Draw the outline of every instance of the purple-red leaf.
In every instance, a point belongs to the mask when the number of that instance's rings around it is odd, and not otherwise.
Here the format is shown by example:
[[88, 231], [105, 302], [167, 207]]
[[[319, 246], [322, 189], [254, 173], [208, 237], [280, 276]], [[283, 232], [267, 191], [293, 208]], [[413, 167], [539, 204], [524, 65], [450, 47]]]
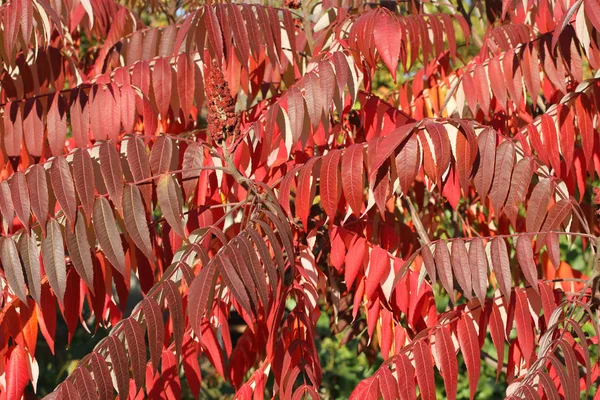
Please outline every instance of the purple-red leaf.
[[[476, 392], [480, 374], [481, 363], [480, 350], [478, 336], [470, 316], [463, 314], [458, 321], [457, 328], [457, 335], [461, 351], [462, 351], [466, 366], [469, 379], [470, 395], [471, 400], [474, 398]], [[502, 353], [498, 353], [498, 357], [502, 357]], [[499, 365], [500, 369], [502, 365], [500, 361]]]
[[119, 154], [114, 144], [110, 142], [103, 142], [100, 146], [99, 152], [100, 166], [100, 170], [110, 198], [115, 206], [119, 211], [122, 209], [123, 187], [123, 173]]
[[435, 334], [435, 346], [436, 364], [437, 364], [444, 381], [444, 386], [446, 390], [446, 398], [451, 399], [455, 399], [456, 397], [458, 374], [458, 365], [453, 342], [449, 329], [446, 327], [440, 327]]
[[186, 237], [182, 217], [182, 213], [183, 199], [180, 186], [170, 174], [166, 174], [161, 176], [157, 185], [157, 195], [158, 203], [167, 222], [178, 236], [185, 240]]
[[492, 265], [500, 290], [505, 297], [510, 300], [512, 286], [511, 279], [510, 263], [505, 240], [502, 238], [494, 238], [491, 242], [491, 259]]
[[539, 293], [539, 290], [537, 284], [538, 278], [537, 269], [537, 265], [534, 260], [533, 251], [530, 238], [526, 236], [519, 236], [516, 240], [516, 251], [517, 259], [525, 277], [534, 290]]
[[75, 187], [83, 208], [88, 218], [91, 218], [93, 211], [95, 193], [94, 172], [93, 162], [90, 155], [86, 149], [77, 149], [73, 156], [73, 166]]
[[54, 193], [63, 211], [72, 228], [74, 227], [77, 210], [77, 205], [76, 201], [75, 188], [67, 160], [63, 157], [57, 157], [52, 162], [50, 170], [51, 183], [54, 190]]
[[124, 276], [126, 276], [126, 266], [125, 257], [121, 241], [121, 237], [117, 229], [117, 226], [113, 212], [113, 209], [105, 197], [98, 197], [94, 205], [93, 215], [94, 225], [94, 230], [100, 246], [105, 256], [115, 269]]
[[455, 277], [465, 296], [469, 301], [472, 297], [472, 276], [471, 272], [472, 268], [470, 264], [464, 240], [461, 239], [452, 240], [451, 253], [451, 262]]
[[61, 226], [56, 220], [52, 219], [48, 221], [46, 229], [46, 236], [42, 238], [41, 250], [42, 258], [50, 286], [53, 290], [59, 302], [62, 304], [66, 288], [66, 266], [63, 239]]
[[14, 241], [11, 237], [0, 237], [0, 258], [4, 272], [10, 288], [23, 303], [27, 304], [26, 286], [18, 251], [17, 252], [17, 247]]

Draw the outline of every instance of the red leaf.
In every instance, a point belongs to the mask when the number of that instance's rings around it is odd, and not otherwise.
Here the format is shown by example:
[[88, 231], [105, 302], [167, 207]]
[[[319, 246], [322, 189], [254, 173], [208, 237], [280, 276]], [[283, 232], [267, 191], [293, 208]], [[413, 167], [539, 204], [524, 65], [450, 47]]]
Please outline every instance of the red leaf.
[[550, 199], [554, 190], [554, 185], [550, 179], [541, 179], [539, 183], [534, 188], [528, 203], [526, 218], [526, 228], [528, 232], [538, 232], [546, 215]]
[[235, 44], [234, 48], [238, 56], [239, 62], [247, 69], [250, 50], [250, 43], [248, 33], [247, 33], [244, 21], [243, 16], [238, 6], [234, 4], [227, 4], [227, 13], [230, 21], [234, 40], [235, 40]]
[[318, 160], [317, 158], [313, 157], [301, 168], [298, 177], [296, 203], [296, 215], [301, 221], [306, 230], [308, 227], [308, 219], [313, 202], [316, 188], [316, 182], [311, 182], [311, 178], [313, 175], [313, 171], [315, 164]]
[[504, 205], [510, 188], [511, 178], [516, 158], [515, 148], [513, 142], [506, 140], [498, 146], [495, 163], [495, 171], [493, 183], [490, 193], [490, 197], [495, 211], [499, 213]]
[[400, 50], [400, 46], [402, 42], [402, 37], [400, 27], [397, 19], [385, 10], [381, 9], [382, 12], [377, 13], [377, 22], [375, 25], [373, 32], [375, 42], [377, 50], [386, 66], [390, 72], [395, 82]]
[[546, 283], [541, 280], [538, 284], [539, 291], [541, 295], [542, 304], [544, 312], [544, 319], [546, 322], [546, 324], [549, 324], [551, 316], [556, 309], [557, 305], [554, 298], [553, 289]]
[[52, 353], [54, 354], [54, 341], [56, 330], [56, 307], [55, 298], [47, 282], [41, 286], [40, 307], [36, 307], [36, 310], [40, 329], [49, 346]]
[[502, 71], [498, 57], [493, 57], [489, 59], [488, 70], [489, 76], [496, 77], [501, 77], [498, 79], [491, 79], [490, 83], [493, 93], [496, 98], [498, 104], [504, 109], [506, 108], [507, 96], [507, 92], [506, 85], [502, 78], [504, 76]]
[[363, 145], [357, 144], [349, 147], [345, 150], [342, 159], [342, 185], [345, 196], [351, 208], [355, 215], [360, 216], [362, 210], [363, 202], [364, 173], [363, 162]]
[[474, 183], [477, 191], [483, 200], [487, 197], [494, 175], [494, 169], [496, 157], [496, 133], [491, 129], [485, 129], [478, 135], [479, 157], [479, 166], [474, 179]]
[[45, 227], [48, 215], [49, 205], [49, 196], [45, 170], [42, 164], [37, 164], [32, 166], [26, 175], [27, 184], [31, 197], [31, 208], [39, 224], [42, 228], [42, 231], [45, 235]]
[[476, 115], [477, 107], [477, 98], [476, 96], [477, 92], [475, 88], [475, 83], [469, 71], [465, 71], [461, 76], [462, 80], [462, 88], [465, 95], [466, 101], [471, 111], [472, 115]]
[[600, 6], [597, 1], [593, 0], [584, 0], [584, 6], [585, 14], [598, 33], [600, 30]]
[[58, 156], [62, 154], [64, 149], [67, 131], [66, 110], [66, 105], [61, 95], [55, 95], [51, 105], [48, 110], [47, 119], [48, 141], [50, 149], [53, 155]]
[[164, 326], [162, 312], [157, 302], [152, 297], [146, 297], [142, 304], [142, 308], [148, 334], [148, 345], [153, 368], [155, 372], [158, 367], [162, 351], [163, 345], [162, 345], [164, 338]]
[[547, 357], [559, 378], [562, 388], [561, 392], [563, 392], [566, 399], [573, 399], [577, 398], [577, 389], [572, 385], [576, 382], [571, 378], [569, 377], [563, 364], [552, 354]]
[[[547, 217], [541, 229], [542, 232], [548, 232], [553, 231], [559, 228], [567, 218], [571, 215], [572, 209], [572, 205], [570, 199], [561, 199], [558, 203], [554, 204], [548, 213]], [[536, 243], [536, 253], [545, 243], [547, 234], [545, 233], [540, 234]]]
[[371, 377], [361, 381], [356, 387], [353, 391], [349, 399], [350, 400], [376, 400], [378, 397], [378, 379], [375, 377]]
[[115, 374], [119, 396], [122, 400], [126, 400], [128, 398], [129, 376], [128, 360], [123, 343], [116, 337], [110, 334], [107, 339], [112, 369]]
[[373, 182], [375, 176], [379, 169], [384, 163], [394, 152], [402, 142], [409, 138], [413, 131], [415, 124], [406, 124], [395, 129], [386, 136], [378, 139], [373, 143], [369, 144], [368, 151], [369, 182]]
[[404, 143], [395, 158], [395, 163], [401, 189], [404, 194], [408, 193], [408, 190], [415, 180], [421, 165], [420, 148], [419, 142], [416, 135], [411, 135]]
[[491, 305], [490, 320], [490, 324], [489, 324], [492, 340], [496, 349], [498, 362], [497, 365], [496, 379], [497, 381], [503, 369], [504, 351], [504, 345], [505, 339], [504, 328], [501, 317], [500, 312], [496, 304], [492, 301]]
[[533, 173], [532, 160], [529, 158], [522, 158], [515, 166], [512, 176], [510, 188], [505, 206], [504, 211], [511, 221], [514, 227], [516, 225], [516, 219], [518, 215], [520, 203], [524, 201], [530, 184]]
[[460, 185], [465, 193], [469, 185], [469, 181], [472, 177], [474, 165], [477, 158], [478, 150], [477, 139], [471, 127], [467, 123], [461, 124], [461, 125], [456, 138], [455, 163], [458, 171]]
[[380, 281], [388, 275], [390, 268], [390, 263], [389, 256], [386, 250], [378, 246], [374, 246], [371, 251], [368, 270], [366, 273], [366, 295], [370, 300], [380, 286]]
[[340, 195], [339, 165], [340, 163], [341, 151], [337, 150], [329, 152], [322, 160], [320, 175], [320, 194], [323, 207], [329, 218], [333, 221], [336, 213]]
[[210, 264], [208, 265], [204, 265], [193, 282], [189, 290], [188, 308], [187, 312], [192, 326], [197, 335], [201, 334], [202, 319], [206, 311], [210, 309], [210, 305], [214, 295], [214, 288], [216, 281], [216, 268]]
[[108, 141], [102, 143], [99, 150], [100, 170], [108, 192], [109, 196], [116, 208], [120, 211], [122, 210], [123, 184], [123, 174], [120, 156], [114, 144]]
[[171, 160], [173, 153], [173, 145], [172, 141], [168, 136], [160, 135], [156, 139], [150, 153], [150, 157], [149, 161], [151, 169], [153, 175], [160, 175], [169, 171], [170, 170]]
[[345, 267], [344, 271], [346, 284], [347, 288], [351, 288], [354, 281], [360, 269], [363, 264], [364, 256], [366, 249], [366, 241], [363, 237], [356, 236], [354, 240], [350, 243], [348, 251], [345, 258]]
[[18, 400], [22, 398], [24, 390], [29, 380], [27, 356], [22, 347], [17, 345], [13, 347], [13, 351], [12, 351], [5, 367], [6, 375], [6, 395], [7, 400]]
[[196, 341], [192, 339], [190, 335], [186, 333], [184, 339], [182, 361], [184, 373], [186, 378], [186, 381], [194, 396], [198, 397], [200, 392], [202, 379], [200, 367], [198, 360], [198, 347]]
[[301, 91], [297, 87], [292, 87], [287, 92], [287, 113], [290, 123], [290, 128], [292, 135], [292, 145], [298, 142], [302, 136], [304, 128], [305, 104]]
[[90, 363], [92, 367], [93, 377], [98, 389], [98, 399], [114, 399], [113, 390], [113, 385], [111, 376], [109, 368], [107, 363], [105, 359], [101, 355], [96, 352], [92, 352], [90, 359], [91, 359]]
[[435, 262], [434, 257], [431, 251], [429, 244], [426, 244], [421, 247], [420, 253], [428, 275], [431, 280], [433, 286], [436, 282], [436, 273]]
[[454, 275], [464, 294], [469, 301], [472, 297], [472, 279], [471, 272], [472, 268], [470, 264], [469, 259], [464, 241], [461, 239], [452, 240], [451, 257], [451, 262]]
[[135, 244], [144, 254], [150, 260], [153, 258], [152, 247], [146, 215], [140, 191], [137, 186], [130, 184], [126, 184], [124, 191], [123, 204], [123, 211], [125, 226]]
[[515, 290], [516, 295], [515, 310], [514, 316], [518, 335], [517, 338], [523, 356], [528, 367], [530, 366], [534, 355], [535, 345], [535, 336], [533, 324], [529, 310], [529, 306], [526, 294], [520, 290]]
[[194, 98], [194, 91], [196, 86], [195, 69], [192, 59], [185, 53], [178, 56], [177, 61], [177, 87], [180, 105], [185, 119], [190, 115], [192, 109]]
[[52, 162], [50, 170], [51, 183], [54, 190], [54, 193], [62, 209], [72, 228], [74, 227], [77, 208], [75, 188], [67, 160], [63, 157], [57, 157]]
[[183, 173], [182, 171], [183, 189], [185, 198], [188, 199], [195, 189], [198, 182], [198, 178], [202, 172], [200, 168], [203, 166], [204, 160], [204, 148], [200, 143], [194, 142], [189, 144], [185, 151], [182, 165]]
[[474, 70], [475, 89], [480, 107], [485, 115], [488, 116], [490, 108], [490, 95], [488, 83], [488, 78], [485, 69], [482, 64], [477, 64]]
[[435, 344], [436, 364], [437, 364], [444, 381], [444, 386], [446, 390], [446, 398], [451, 399], [455, 399], [456, 397], [458, 374], [458, 364], [449, 328], [445, 327], [440, 327], [435, 334]]
[[220, 66], [223, 58], [223, 47], [222, 32], [217, 17], [213, 8], [209, 7], [204, 10], [204, 22], [208, 36], [208, 44], [209, 48], [213, 51], [215, 59]]
[[549, 400], [558, 400], [561, 398], [555, 385], [555, 384], [545, 371], [541, 371], [536, 375], [539, 377], [540, 385], [544, 389], [544, 393]]
[[556, 171], [556, 176], [561, 176], [560, 159], [560, 154], [558, 146], [558, 140], [559, 140], [553, 118], [549, 114], [545, 114], [541, 116], [541, 127], [543, 135], [544, 145], [545, 151], [547, 152], [549, 160], [553, 169]]
[[42, 258], [49, 283], [55, 294], [59, 303], [63, 304], [63, 300], [66, 288], [66, 266], [63, 239], [61, 226], [55, 219], [49, 220], [46, 228], [47, 232], [46, 237], [42, 237], [41, 250]]
[[500, 290], [505, 297], [510, 301], [511, 291], [512, 286], [510, 264], [505, 240], [502, 238], [494, 238], [491, 242], [491, 257], [492, 265]]
[[9, 286], [16, 295], [20, 299], [26, 304], [27, 300], [25, 280], [22, 269], [16, 245], [11, 237], [0, 237], [0, 258], [5, 275], [8, 282]]
[[162, 365], [161, 376], [163, 379], [165, 386], [165, 395], [167, 399], [181, 399], [181, 385], [179, 377], [178, 361], [172, 351], [168, 349], [164, 349], [162, 355]]
[[186, 239], [182, 218], [182, 212], [183, 200], [180, 186], [177, 183], [171, 174], [165, 174], [160, 177], [156, 188], [158, 203], [167, 222], [178, 236], [183, 239]]
[[[126, 152], [128, 163], [133, 179], [134, 183], [148, 180], [152, 176], [146, 147], [142, 139], [138, 136], [128, 136], [126, 143]], [[141, 185], [140, 191], [142, 192], [146, 208], [150, 210], [152, 199], [152, 189], [151, 185]], [[186, 165], [184, 164], [184, 170], [186, 169]], [[186, 177], [186, 172], [184, 172], [184, 177]]]
[[469, 253], [469, 263], [471, 267], [472, 286], [475, 293], [480, 300], [481, 304], [485, 303], [486, 294], [488, 286], [488, 261], [485, 252], [485, 246], [481, 238], [476, 238], [470, 242]]
[[82, 400], [95, 400], [98, 396], [93, 378], [88, 368], [84, 366], [80, 366], [74, 370], [72, 375], [73, 375], [75, 383], [75, 387], [78, 393]]
[[182, 300], [177, 284], [171, 280], [166, 280], [161, 284], [163, 296], [165, 295], [170, 316], [173, 328], [173, 338], [175, 345], [176, 355], [181, 355], [185, 325]]
[[[137, 120], [138, 116], [135, 103], [138, 96], [135, 91], [130, 84], [127, 83], [122, 85], [120, 89], [121, 109], [121, 122], [125, 133], [129, 133], [133, 132], [134, 127]], [[182, 79], [185, 75], [181, 75]]]
[[444, 240], [440, 240], [435, 247], [435, 261], [439, 278], [444, 288], [449, 294], [451, 301], [455, 303], [455, 296], [453, 282], [453, 278], [451, 261], [450, 254], [448, 249], [447, 244]]
[[82, 206], [88, 218], [88, 219], [92, 217], [95, 193], [94, 173], [94, 169], [91, 157], [86, 149], [77, 149], [73, 156], [74, 183]]
[[398, 382], [400, 400], [416, 400], [415, 371], [407, 355], [401, 352], [396, 360], [396, 371]]
[[592, 157], [594, 146], [594, 133], [593, 122], [590, 113], [592, 109], [589, 98], [584, 93], [576, 97], [575, 103], [577, 120], [577, 124], [580, 133], [583, 151], [585, 156], [586, 165], [589, 167], [592, 161]]
[[383, 399], [394, 399], [394, 400], [398, 398], [398, 393], [396, 380], [391, 372], [388, 368], [384, 367], [380, 371], [377, 377], [379, 382], [379, 391], [381, 394]]
[[303, 77], [304, 83], [304, 96], [308, 113], [313, 129], [316, 129], [319, 125], [321, 119], [323, 108], [321, 101], [322, 97], [320, 81], [316, 74], [311, 72]]
[[227, 256], [221, 255], [216, 259], [217, 267], [223, 280], [229, 289], [230, 289], [234, 299], [240, 304], [244, 311], [251, 315], [253, 310], [250, 299], [246, 290], [246, 288], [235, 267]]
[[171, 99], [172, 77], [172, 71], [170, 63], [166, 58], [160, 58], [155, 62], [152, 77], [152, 82], [157, 108], [162, 120], [166, 120], [167, 115], [169, 108]]
[[433, 364], [431, 356], [431, 351], [428, 344], [423, 340], [417, 340], [414, 344], [413, 352], [416, 370], [419, 371], [416, 375], [422, 399], [425, 400], [435, 400], [436, 398], [435, 384], [433, 368]]
[[[458, 321], [457, 328], [457, 335], [460, 347], [464, 357], [468, 375], [469, 376], [470, 398], [472, 400], [476, 393], [479, 380], [481, 365], [480, 347], [476, 330], [470, 316], [463, 314]], [[498, 364], [499, 369], [503, 368], [500, 361]], [[502, 354], [499, 351], [498, 356], [502, 358]]]
[[[23, 124], [23, 134], [28, 153], [36, 158], [42, 155], [44, 143], [44, 125], [42, 120], [44, 115], [43, 107], [41, 101], [37, 99], [29, 99], [25, 104]], [[83, 141], [80, 137], [81, 124], [83, 124], [84, 116], [88, 118], [87, 122], [89, 122], [89, 114], [82, 113], [79, 109], [79, 105], [74, 102], [70, 109], [76, 108], [80, 113], [75, 113], [71, 110], [71, 122], [73, 133], [75, 140], [78, 145]], [[9, 120], [6, 118], [5, 123]]]
[[19, 252], [29, 284], [29, 292], [38, 305], [42, 306], [41, 301], [41, 276], [39, 255], [39, 251], [37, 246], [37, 242], [33, 234], [23, 234], [19, 237], [18, 244]]
[[561, 153], [565, 160], [566, 170], [566, 174], [569, 175], [573, 166], [575, 142], [574, 114], [571, 107], [560, 105], [558, 109], [558, 124], [560, 128], [560, 141]]
[[121, 241], [121, 237], [118, 231], [112, 208], [104, 197], [98, 197], [94, 205], [93, 216], [94, 224], [93, 224], [95, 233], [102, 251], [110, 263], [121, 275], [126, 276], [126, 266], [125, 257]]
[[27, 231], [29, 230], [30, 206], [30, 197], [25, 176], [23, 172], [19, 171], [12, 175], [10, 182], [10, 190], [12, 202], [17, 216]]
[[126, 318], [123, 323], [128, 352], [128, 357], [131, 361], [134, 379], [138, 388], [143, 387], [146, 361], [146, 347], [144, 335], [144, 331], [140, 324], [133, 318]]
[[536, 106], [536, 104], [540, 89], [539, 59], [539, 58], [535, 43], [534, 45], [524, 47], [523, 52], [523, 59], [521, 63], [525, 85], [532, 99], [532, 104]]
[[525, 277], [531, 286], [539, 293], [538, 286], [537, 287], [538, 280], [537, 265], [534, 261], [533, 255], [533, 251], [529, 237], [525, 236], [519, 236], [516, 240], [516, 251], [517, 259]]

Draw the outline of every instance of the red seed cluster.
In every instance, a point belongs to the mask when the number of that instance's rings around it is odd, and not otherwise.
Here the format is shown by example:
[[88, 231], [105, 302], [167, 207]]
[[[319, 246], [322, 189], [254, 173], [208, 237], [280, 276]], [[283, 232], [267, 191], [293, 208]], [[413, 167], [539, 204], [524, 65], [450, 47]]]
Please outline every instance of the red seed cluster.
[[207, 121], [208, 127], [208, 133], [215, 143], [220, 143], [229, 136], [238, 134], [239, 128], [239, 117], [235, 111], [235, 101], [231, 95], [230, 90], [222, 72], [214, 62], [208, 73], [206, 90], [208, 113]]

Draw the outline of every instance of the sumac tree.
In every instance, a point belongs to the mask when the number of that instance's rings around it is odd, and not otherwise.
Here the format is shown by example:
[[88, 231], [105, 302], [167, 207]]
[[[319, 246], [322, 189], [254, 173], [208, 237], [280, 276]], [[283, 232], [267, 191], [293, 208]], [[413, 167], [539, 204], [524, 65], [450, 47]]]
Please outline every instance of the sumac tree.
[[[600, 166], [599, 112], [600, 102], [600, 6], [597, 0], [473, 1], [363, 3], [355, 0], [291, 1], [260, 4], [117, 0], [9, 0], [0, 6], [0, 99], [2, 112], [0, 165], [1, 267], [0, 365], [2, 398], [18, 399], [37, 376], [36, 345], [39, 332], [54, 353], [57, 318], [65, 319], [70, 341], [81, 322], [92, 332], [102, 326], [112, 330], [49, 396], [57, 399], [180, 398], [183, 378], [196, 397], [201, 388], [200, 358], [208, 360], [240, 398], [319, 398], [323, 374], [316, 349], [316, 323], [322, 313], [329, 313], [332, 333], [345, 332], [344, 342], [359, 337], [359, 351], [382, 355], [383, 363], [351, 396], [361, 399], [435, 399], [435, 376], [441, 375], [447, 398], [456, 398], [460, 357], [466, 367], [471, 399], [475, 397], [483, 359], [494, 364], [499, 378], [508, 381], [507, 398], [576, 398], [596, 387], [599, 379], [597, 310], [600, 263], [594, 205], [600, 203], [600, 193], [590, 194]], [[575, 269], [564, 247], [580, 247], [590, 267]], [[132, 282], [144, 293], [131, 312], [126, 308]], [[242, 334], [233, 341], [229, 323], [234, 316], [243, 321]], [[492, 343], [496, 356], [480, 354], [485, 343]]]

